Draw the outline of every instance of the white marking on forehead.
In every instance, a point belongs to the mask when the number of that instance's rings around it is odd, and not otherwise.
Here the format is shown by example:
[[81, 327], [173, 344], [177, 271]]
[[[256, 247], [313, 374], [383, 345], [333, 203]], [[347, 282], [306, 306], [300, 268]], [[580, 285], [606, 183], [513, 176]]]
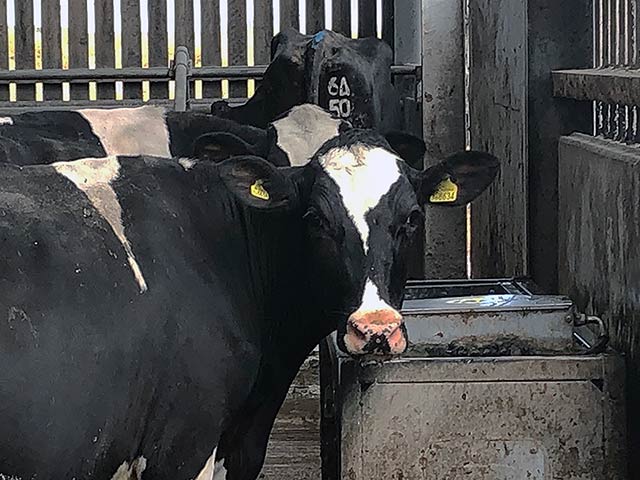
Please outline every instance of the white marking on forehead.
[[339, 127], [342, 121], [334, 118], [321, 107], [310, 104], [304, 104], [292, 108], [285, 117], [272, 123], [278, 134], [277, 145], [286, 153], [289, 158], [291, 166], [305, 166], [324, 143], [339, 134]]
[[14, 123], [12, 118], [10, 117], [0, 117], [0, 125], [13, 125]]
[[154, 106], [142, 106], [144, 107], [107, 109], [82, 109], [78, 111], [89, 123], [94, 133], [100, 140], [105, 150], [107, 155], [147, 155], [165, 157], [171, 157], [169, 146], [170, 139], [165, 119], [165, 109]]
[[382, 310], [395, 310], [385, 301], [381, 297], [377, 286], [373, 283], [371, 279], [367, 279], [365, 285], [361, 303], [357, 311], [358, 312], [372, 312]]
[[82, 190], [96, 209], [110, 225], [117, 238], [121, 243], [127, 255], [129, 264], [142, 294], [147, 290], [147, 285], [139, 265], [136, 260], [129, 242], [125, 235], [122, 219], [122, 209], [116, 194], [111, 184], [118, 177], [120, 165], [116, 156], [98, 159], [92, 158], [83, 159], [70, 162], [59, 162], [52, 164], [56, 171], [74, 183], [78, 189]]
[[147, 461], [145, 457], [141, 456], [130, 464], [128, 461], [123, 462], [118, 469], [111, 478], [111, 480], [142, 480], [142, 475], [147, 465]]
[[179, 157], [178, 162], [184, 169], [184, 170], [188, 171], [194, 167], [197, 163], [197, 160], [189, 158], [180, 158]]
[[343, 203], [352, 220], [361, 236], [365, 253], [368, 251], [369, 226], [366, 220], [367, 212], [377, 206], [383, 196], [388, 193], [391, 187], [401, 176], [398, 164], [398, 157], [381, 147], [369, 148], [362, 145], [355, 145], [348, 148], [336, 148], [329, 151], [319, 159], [321, 165], [338, 186]]

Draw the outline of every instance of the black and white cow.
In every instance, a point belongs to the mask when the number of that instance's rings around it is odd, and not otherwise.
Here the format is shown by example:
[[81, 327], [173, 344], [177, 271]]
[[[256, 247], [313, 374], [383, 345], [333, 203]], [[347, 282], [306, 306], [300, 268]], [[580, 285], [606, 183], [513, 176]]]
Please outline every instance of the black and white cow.
[[[204, 161], [111, 157], [28, 167], [0, 166], [0, 311], [5, 316], [0, 328], [0, 474], [9, 477], [47, 479], [194, 479], [209, 458], [229, 443], [251, 429], [247, 422], [276, 407], [262, 402], [281, 402], [300, 364], [318, 341], [337, 327], [341, 347], [352, 354], [404, 352], [408, 342], [399, 309], [403, 294], [406, 243], [422, 220], [421, 204], [464, 205], [489, 186], [498, 169], [495, 157], [477, 152], [460, 153], [425, 171], [413, 170], [394, 153], [384, 138], [366, 131], [350, 130], [325, 143], [306, 166], [278, 169], [258, 157], [239, 157], [220, 164]], [[228, 479], [257, 477], [264, 453], [263, 444], [232, 447], [248, 456], [220, 464], [216, 473]]]
[[177, 112], [154, 106], [144, 106], [134, 108], [92, 109], [28, 112], [0, 118], [0, 162], [21, 165], [47, 164], [57, 161], [64, 161], [90, 157], [102, 157], [112, 155], [148, 155], [164, 157], [192, 156], [197, 139], [213, 132], [220, 132], [232, 137], [233, 141], [221, 159], [235, 153], [231, 147], [240, 141], [247, 147], [259, 152], [268, 151], [266, 131], [200, 112]]
[[[324, 143], [353, 127], [349, 122], [335, 117], [323, 108], [313, 104], [302, 104], [293, 107], [273, 120], [266, 128], [266, 140], [249, 142], [232, 132], [216, 132], [203, 135], [195, 141], [194, 156], [201, 159], [220, 161], [235, 155], [255, 155], [263, 157], [275, 166], [299, 166], [306, 165]], [[421, 169], [426, 148], [424, 142], [417, 137], [397, 131], [391, 131], [383, 135], [393, 150], [397, 153], [412, 167]]]

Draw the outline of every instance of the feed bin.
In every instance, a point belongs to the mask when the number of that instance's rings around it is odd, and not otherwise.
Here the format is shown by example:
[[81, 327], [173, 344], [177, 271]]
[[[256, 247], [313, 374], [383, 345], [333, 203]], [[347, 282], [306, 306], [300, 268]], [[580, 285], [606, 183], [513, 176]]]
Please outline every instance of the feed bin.
[[338, 351], [334, 338], [321, 346], [322, 432], [323, 478], [356, 480], [376, 478], [393, 479], [554, 480], [625, 479], [625, 420], [623, 386], [624, 370], [622, 358], [607, 350], [601, 354], [603, 333], [582, 325], [584, 318], [576, 314], [572, 302], [565, 297], [537, 295], [522, 282], [511, 280], [492, 281], [432, 282], [409, 283], [403, 309], [411, 345], [406, 355], [386, 361], [374, 359], [355, 360]]

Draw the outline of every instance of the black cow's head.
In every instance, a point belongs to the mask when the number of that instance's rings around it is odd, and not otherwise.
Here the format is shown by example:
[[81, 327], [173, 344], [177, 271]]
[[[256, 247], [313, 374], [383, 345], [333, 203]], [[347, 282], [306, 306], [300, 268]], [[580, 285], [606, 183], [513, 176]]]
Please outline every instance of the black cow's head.
[[485, 153], [465, 152], [451, 156], [441, 163], [423, 171], [411, 168], [391, 149], [384, 137], [367, 131], [354, 129], [346, 132], [328, 142], [319, 150], [310, 164], [302, 167], [278, 169], [255, 157], [231, 160], [220, 165], [221, 178], [246, 203], [257, 208], [289, 208], [293, 214], [303, 216], [308, 260], [308, 275], [313, 281], [312, 288], [328, 318], [333, 318], [337, 323], [339, 343], [342, 349], [354, 355], [369, 353], [401, 353], [407, 348], [407, 336], [400, 311], [406, 274], [406, 254], [411, 239], [423, 221], [423, 205], [428, 204], [447, 206], [465, 205], [479, 195], [493, 180], [498, 169], [497, 158]]

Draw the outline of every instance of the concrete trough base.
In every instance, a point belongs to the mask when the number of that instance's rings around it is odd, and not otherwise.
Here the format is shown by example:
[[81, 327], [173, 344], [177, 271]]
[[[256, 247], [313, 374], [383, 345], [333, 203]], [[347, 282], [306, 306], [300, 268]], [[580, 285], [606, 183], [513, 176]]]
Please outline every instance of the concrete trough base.
[[624, 401], [623, 389], [624, 365], [617, 355], [589, 356], [453, 358], [403, 358], [383, 363], [360, 364], [350, 359], [340, 362], [340, 408], [337, 413], [341, 429], [340, 478], [352, 480], [432, 478], [442, 480], [469, 478], [476, 480], [587, 480], [617, 480], [626, 478], [625, 466]]

